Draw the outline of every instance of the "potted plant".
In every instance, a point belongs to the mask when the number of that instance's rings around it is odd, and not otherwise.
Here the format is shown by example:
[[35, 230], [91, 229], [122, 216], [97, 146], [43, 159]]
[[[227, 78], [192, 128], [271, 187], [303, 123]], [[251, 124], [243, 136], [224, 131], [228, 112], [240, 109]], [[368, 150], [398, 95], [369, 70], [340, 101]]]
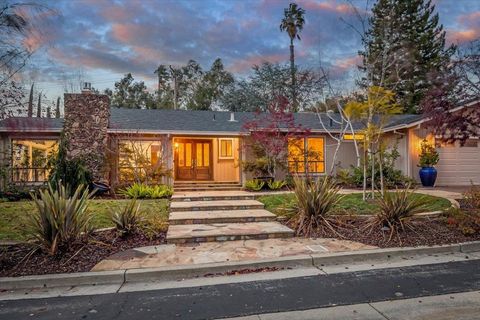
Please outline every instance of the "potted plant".
[[421, 167], [419, 173], [422, 184], [425, 187], [433, 187], [435, 183], [437, 175], [437, 170], [433, 167], [439, 162], [439, 155], [434, 146], [424, 139], [421, 144], [421, 152], [419, 158], [419, 167]]

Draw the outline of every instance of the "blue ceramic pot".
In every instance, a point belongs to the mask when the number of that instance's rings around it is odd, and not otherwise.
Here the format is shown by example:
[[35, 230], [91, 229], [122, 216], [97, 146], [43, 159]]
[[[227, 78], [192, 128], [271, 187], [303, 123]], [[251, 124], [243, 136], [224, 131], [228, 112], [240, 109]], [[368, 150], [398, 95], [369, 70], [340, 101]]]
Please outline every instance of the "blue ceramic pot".
[[419, 172], [420, 178], [423, 186], [426, 187], [433, 187], [435, 183], [437, 176], [437, 170], [433, 167], [422, 167]]

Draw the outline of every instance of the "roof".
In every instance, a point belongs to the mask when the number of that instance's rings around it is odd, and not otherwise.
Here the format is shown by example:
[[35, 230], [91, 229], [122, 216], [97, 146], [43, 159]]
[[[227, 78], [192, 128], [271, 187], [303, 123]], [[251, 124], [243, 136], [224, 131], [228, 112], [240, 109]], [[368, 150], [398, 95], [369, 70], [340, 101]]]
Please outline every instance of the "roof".
[[[219, 111], [168, 110], [123, 109], [117, 108], [111, 108], [109, 132], [179, 133], [202, 134], [241, 134], [244, 123], [257, 117], [257, 113], [251, 112], [234, 112], [234, 121], [230, 121], [231, 112]], [[0, 121], [0, 131], [7, 132], [60, 132], [63, 125], [63, 119], [14, 117]], [[341, 120], [338, 114], [331, 114], [333, 121], [324, 113], [320, 114], [312, 113], [295, 113], [295, 123], [309, 129], [313, 132], [324, 132], [325, 130], [318, 118], [320, 116], [326, 129], [334, 132], [341, 129], [340, 124], [334, 120]], [[407, 126], [422, 119], [421, 115], [406, 114], [391, 116], [385, 129]], [[354, 123], [354, 130], [363, 128], [363, 123]]]

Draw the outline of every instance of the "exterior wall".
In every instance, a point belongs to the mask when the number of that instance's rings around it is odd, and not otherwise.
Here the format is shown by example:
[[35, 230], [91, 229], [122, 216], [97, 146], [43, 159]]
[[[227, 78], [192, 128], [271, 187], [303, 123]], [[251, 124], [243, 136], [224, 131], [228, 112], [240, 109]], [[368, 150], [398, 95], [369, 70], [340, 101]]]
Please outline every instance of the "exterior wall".
[[395, 162], [395, 168], [402, 171], [406, 175], [408, 175], [409, 165], [410, 160], [408, 150], [409, 150], [408, 143], [409, 138], [407, 130], [398, 130], [400, 131], [390, 132], [386, 133], [383, 137], [383, 140], [386, 144], [389, 149], [396, 147], [399, 153], [399, 157]]
[[107, 130], [109, 122], [110, 112], [109, 100], [108, 96], [88, 93], [80, 94], [64, 94], [65, 108], [64, 133], [67, 141], [67, 158], [71, 159], [76, 158], [82, 159], [96, 180], [101, 180], [105, 178], [105, 173], [103, 169], [106, 154], [107, 144]]
[[407, 175], [419, 182], [420, 180], [418, 167], [420, 150], [421, 141], [427, 137], [429, 133], [427, 129], [420, 127], [417, 127], [408, 129], [408, 154], [409, 158], [408, 165]]

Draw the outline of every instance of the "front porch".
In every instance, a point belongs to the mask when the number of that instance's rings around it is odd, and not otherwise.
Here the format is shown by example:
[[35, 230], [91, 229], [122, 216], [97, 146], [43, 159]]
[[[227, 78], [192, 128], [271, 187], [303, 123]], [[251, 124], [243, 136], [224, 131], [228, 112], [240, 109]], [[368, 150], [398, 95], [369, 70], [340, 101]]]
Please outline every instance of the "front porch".
[[241, 165], [242, 158], [241, 141], [239, 137], [217, 136], [204, 136], [200, 137], [184, 136], [175, 136], [171, 138], [173, 159], [172, 160], [172, 176], [175, 187], [181, 186], [194, 189], [197, 186], [204, 186], [215, 185], [226, 188], [233, 186], [237, 187], [242, 184], [242, 178]]

